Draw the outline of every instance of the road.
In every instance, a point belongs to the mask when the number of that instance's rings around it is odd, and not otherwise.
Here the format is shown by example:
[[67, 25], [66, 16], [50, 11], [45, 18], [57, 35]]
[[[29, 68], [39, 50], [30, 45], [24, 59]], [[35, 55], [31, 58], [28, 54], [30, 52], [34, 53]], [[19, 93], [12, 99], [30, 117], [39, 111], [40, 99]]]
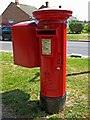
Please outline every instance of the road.
[[12, 52], [12, 42], [10, 41], [0, 41], [0, 51], [11, 52]]
[[[90, 51], [90, 47], [87, 46], [90, 46], [90, 42], [77, 42], [67, 41], [67, 55], [76, 54], [80, 55], [85, 56], [87, 57], [88, 55], [88, 51]], [[0, 51], [8, 51], [12, 52], [12, 42], [10, 41], [0, 41]], [[90, 56], [89, 55], [89, 57], [90, 57]]]
[[90, 47], [90, 42], [78, 42], [80, 41], [77, 42], [73, 41], [75, 42], [69, 41], [67, 41], [67, 55], [76, 54], [77, 55], [81, 55], [85, 57], [88, 57], [86, 56], [90, 57], [89, 55], [90, 55], [89, 53], [90, 49], [89, 45]]

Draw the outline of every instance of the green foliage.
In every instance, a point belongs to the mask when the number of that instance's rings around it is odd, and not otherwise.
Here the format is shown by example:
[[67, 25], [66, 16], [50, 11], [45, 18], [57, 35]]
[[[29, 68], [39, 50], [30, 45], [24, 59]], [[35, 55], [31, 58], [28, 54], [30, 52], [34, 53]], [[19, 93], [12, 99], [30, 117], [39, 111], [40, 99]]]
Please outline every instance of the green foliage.
[[82, 31], [84, 28], [83, 24], [81, 22], [77, 21], [72, 21], [69, 25], [70, 31], [73, 33], [77, 33], [77, 34], [82, 32]]
[[90, 22], [85, 24], [84, 25], [84, 30], [86, 30], [86, 32], [90, 32]]

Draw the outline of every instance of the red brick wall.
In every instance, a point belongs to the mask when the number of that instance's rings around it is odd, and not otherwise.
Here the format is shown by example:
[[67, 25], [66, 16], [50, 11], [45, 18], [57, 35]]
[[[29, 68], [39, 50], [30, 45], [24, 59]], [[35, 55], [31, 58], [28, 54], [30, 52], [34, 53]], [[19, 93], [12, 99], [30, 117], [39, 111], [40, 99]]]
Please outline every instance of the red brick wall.
[[29, 15], [28, 15], [17, 6], [13, 3], [10, 3], [10, 4], [6, 9], [2, 15], [2, 23], [7, 23], [9, 22], [7, 21], [11, 19], [15, 21], [13, 22], [16, 23], [24, 21], [30, 20], [29, 17]]

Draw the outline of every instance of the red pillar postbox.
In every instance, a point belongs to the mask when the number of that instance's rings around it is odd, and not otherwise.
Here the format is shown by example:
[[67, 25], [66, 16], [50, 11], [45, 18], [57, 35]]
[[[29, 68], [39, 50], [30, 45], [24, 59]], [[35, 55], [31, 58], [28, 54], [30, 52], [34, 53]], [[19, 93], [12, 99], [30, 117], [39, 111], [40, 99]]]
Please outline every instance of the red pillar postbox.
[[45, 110], [49, 113], [56, 113], [60, 110], [62, 110], [65, 104], [66, 96], [66, 19], [70, 16], [72, 15], [72, 11], [67, 10], [53, 9], [43, 9], [33, 12], [34, 17], [39, 21], [36, 31], [37, 31], [37, 35], [39, 39], [40, 58], [41, 63], [40, 68], [40, 77], [41, 81], [40, 82], [41, 86], [40, 97], [40, 104], [41, 108]]

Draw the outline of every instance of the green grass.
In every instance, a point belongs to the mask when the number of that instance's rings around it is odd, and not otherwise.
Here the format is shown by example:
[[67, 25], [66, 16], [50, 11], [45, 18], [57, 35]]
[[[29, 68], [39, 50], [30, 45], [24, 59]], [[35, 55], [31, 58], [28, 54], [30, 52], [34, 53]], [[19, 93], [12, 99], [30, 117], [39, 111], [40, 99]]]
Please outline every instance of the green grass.
[[[0, 70], [3, 72], [0, 72], [2, 79], [1, 86], [2, 84], [2, 102], [4, 106], [3, 110], [3, 114], [4, 112], [4, 107], [7, 112], [5, 115], [9, 116], [10, 118], [11, 114], [14, 118], [14, 116], [18, 118], [33, 118], [33, 120], [43, 120], [40, 118], [45, 118], [51, 120], [58, 120], [59, 118], [70, 119], [84, 118], [88, 117], [88, 74], [83, 74], [75, 76], [71, 75], [72, 76], [67, 76], [67, 100], [65, 109], [61, 112], [57, 114], [51, 115], [48, 114], [43, 111], [39, 108], [37, 103], [39, 99], [40, 85], [40, 79], [39, 72], [39, 68], [35, 68], [31, 69], [18, 66], [14, 65], [13, 62], [13, 57], [11, 53], [6, 53], [2, 52], [1, 54], [0, 52]], [[84, 58], [67, 58], [67, 75], [70, 74], [79, 72], [83, 72], [88, 71], [88, 59]]]
[[67, 40], [90, 40], [90, 34], [84, 33], [86, 34], [81, 33], [83, 34], [67, 34]]

